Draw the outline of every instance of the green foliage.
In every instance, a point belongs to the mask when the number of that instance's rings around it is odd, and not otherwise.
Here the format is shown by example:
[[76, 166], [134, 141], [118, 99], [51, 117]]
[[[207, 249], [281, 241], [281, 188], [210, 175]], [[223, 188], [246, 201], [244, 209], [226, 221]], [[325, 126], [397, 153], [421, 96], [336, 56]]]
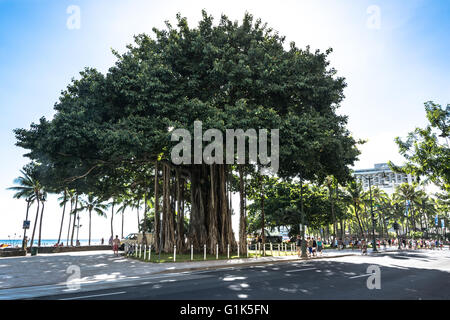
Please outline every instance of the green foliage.
[[428, 181], [433, 182], [447, 192], [450, 192], [450, 150], [448, 142], [450, 127], [450, 104], [444, 108], [430, 101], [425, 104], [426, 115], [429, 123], [426, 128], [416, 128], [413, 132], [409, 133], [406, 140], [404, 141], [398, 137], [395, 140], [399, 148], [400, 153], [406, 158], [407, 164], [402, 168], [395, 167], [390, 163], [391, 166], [398, 171], [402, 171], [406, 173], [410, 173], [419, 178], [423, 177]]

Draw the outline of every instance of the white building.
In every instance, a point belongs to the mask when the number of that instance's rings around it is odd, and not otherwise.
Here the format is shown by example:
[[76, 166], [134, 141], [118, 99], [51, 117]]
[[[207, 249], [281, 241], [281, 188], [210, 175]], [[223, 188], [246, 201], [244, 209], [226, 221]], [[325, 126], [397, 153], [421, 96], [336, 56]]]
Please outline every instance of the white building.
[[354, 173], [356, 180], [361, 182], [364, 190], [369, 190], [369, 177], [372, 187], [378, 187], [386, 192], [386, 193], [391, 194], [395, 191], [395, 187], [403, 183], [411, 183], [415, 180], [410, 174], [396, 173], [392, 171], [386, 162], [381, 164], [375, 164], [373, 169], [365, 169], [355, 170]]

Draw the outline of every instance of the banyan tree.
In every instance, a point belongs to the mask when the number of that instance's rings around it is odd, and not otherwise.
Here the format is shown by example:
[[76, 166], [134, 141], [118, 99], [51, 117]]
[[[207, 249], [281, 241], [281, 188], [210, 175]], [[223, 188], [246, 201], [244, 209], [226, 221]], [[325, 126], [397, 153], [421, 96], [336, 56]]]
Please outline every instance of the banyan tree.
[[[299, 50], [294, 43], [284, 44], [286, 39], [247, 13], [241, 23], [231, 21], [224, 15], [216, 25], [212, 17], [203, 12], [203, 16], [197, 27], [190, 28], [186, 19], [178, 15], [176, 27], [167, 22], [164, 30], [154, 29], [154, 36], [138, 35], [123, 54], [113, 51], [118, 61], [104, 74], [92, 68], [87, 68], [62, 91], [59, 100], [54, 107], [55, 113], [51, 121], [43, 118], [28, 129], [16, 129], [17, 145], [30, 150], [26, 155], [60, 184], [69, 184], [80, 193], [93, 192], [105, 198], [117, 198], [125, 189], [155, 200], [155, 238], [162, 239], [161, 249], [158, 241], [154, 242], [157, 250], [172, 251], [175, 244], [179, 250], [185, 250], [192, 244], [196, 250], [202, 250], [204, 244], [212, 254], [217, 244], [221, 252], [225, 252], [228, 244], [234, 249], [237, 245], [231, 222], [231, 190], [239, 191], [241, 195], [240, 216], [245, 215], [245, 180], [247, 173], [258, 171], [261, 163], [250, 163], [247, 147], [245, 163], [186, 163], [176, 164], [172, 161], [171, 152], [178, 141], [172, 141], [172, 132], [180, 128], [187, 129], [194, 137], [194, 122], [201, 121], [204, 130], [214, 128], [223, 132], [227, 129], [279, 130], [279, 176], [288, 178], [299, 177], [308, 180], [322, 179], [327, 175], [348, 176], [348, 165], [352, 165], [358, 154], [356, 143], [346, 128], [346, 117], [335, 113], [343, 97], [344, 79], [336, 76], [336, 71], [329, 67], [328, 55], [332, 50], [311, 52], [309, 48]], [[241, 252], [245, 252], [245, 216], [243, 216], [239, 233]], [[183, 222], [185, 215], [189, 215], [189, 227], [185, 228]], [[203, 147], [210, 143], [203, 141]]]

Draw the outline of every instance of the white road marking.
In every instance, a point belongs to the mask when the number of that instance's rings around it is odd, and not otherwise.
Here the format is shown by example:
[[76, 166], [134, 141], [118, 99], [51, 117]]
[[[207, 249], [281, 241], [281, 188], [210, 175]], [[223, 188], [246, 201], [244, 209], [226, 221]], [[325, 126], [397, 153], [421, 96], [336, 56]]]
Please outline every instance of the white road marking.
[[316, 268], [304, 268], [306, 269], [301, 269], [291, 270], [285, 271], [288, 272], [296, 272], [303, 271], [312, 270], [316, 270]]
[[356, 276], [350, 277], [348, 278], [351, 279], [362, 277], [369, 276], [373, 274], [368, 274], [370, 273], [366, 274]]
[[95, 295], [83, 296], [81, 296], [69, 298], [58, 299], [61, 300], [71, 300], [87, 298], [98, 297], [102, 296], [106, 296], [122, 294], [126, 293], [125, 291], [121, 291], [121, 292], [108, 293]]

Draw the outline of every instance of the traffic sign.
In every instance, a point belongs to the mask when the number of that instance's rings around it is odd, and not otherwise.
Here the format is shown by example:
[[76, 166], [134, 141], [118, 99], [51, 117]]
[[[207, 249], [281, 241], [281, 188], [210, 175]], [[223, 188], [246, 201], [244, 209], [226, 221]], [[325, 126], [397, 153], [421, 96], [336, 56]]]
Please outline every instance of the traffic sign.
[[30, 221], [28, 220], [24, 220], [23, 223], [23, 229], [29, 229], [30, 227]]

